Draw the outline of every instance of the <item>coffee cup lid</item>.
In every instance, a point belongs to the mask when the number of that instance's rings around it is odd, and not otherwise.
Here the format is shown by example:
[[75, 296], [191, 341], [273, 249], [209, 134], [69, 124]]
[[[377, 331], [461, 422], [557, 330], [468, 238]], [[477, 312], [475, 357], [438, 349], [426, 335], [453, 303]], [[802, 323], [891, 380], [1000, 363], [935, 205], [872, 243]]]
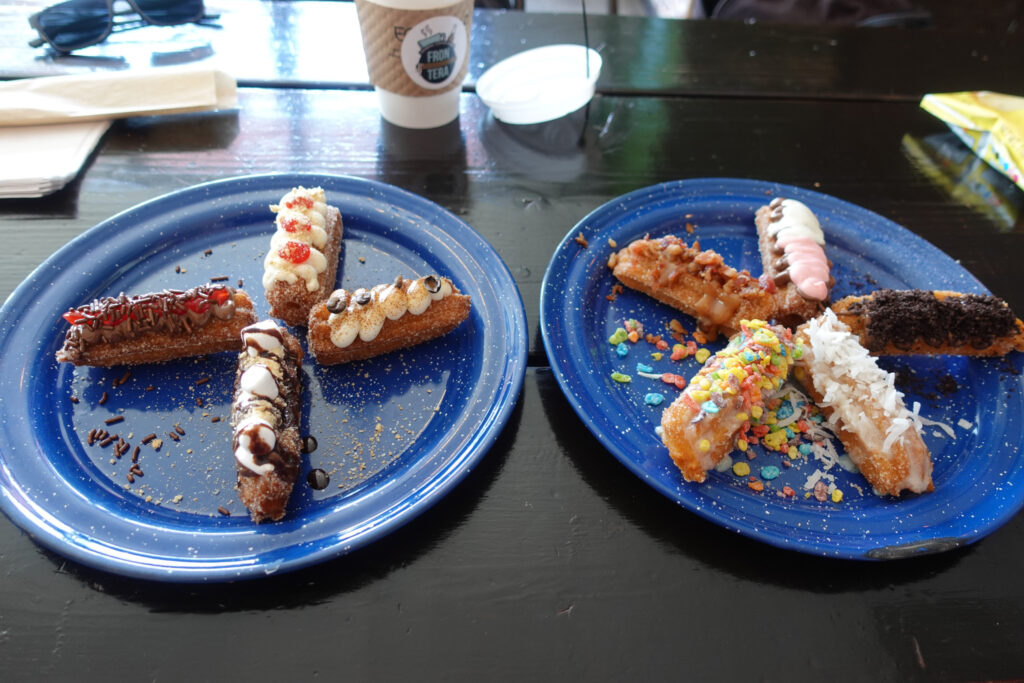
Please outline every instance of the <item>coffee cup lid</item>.
[[559, 44], [532, 49], [514, 55], [489, 68], [476, 82], [476, 92], [492, 112], [495, 118], [508, 124], [534, 124], [554, 120], [580, 109], [593, 97], [596, 82], [602, 67], [602, 58], [596, 51], [581, 45]]

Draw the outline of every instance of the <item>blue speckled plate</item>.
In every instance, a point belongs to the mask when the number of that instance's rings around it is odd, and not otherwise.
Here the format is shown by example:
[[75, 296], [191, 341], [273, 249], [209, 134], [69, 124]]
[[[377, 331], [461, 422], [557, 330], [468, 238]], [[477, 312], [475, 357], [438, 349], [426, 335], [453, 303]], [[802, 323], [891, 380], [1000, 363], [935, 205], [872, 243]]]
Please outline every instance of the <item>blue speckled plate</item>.
[[[627, 289], [609, 302], [614, 279], [606, 265], [612, 239], [620, 248], [645, 235], [677, 234], [721, 253], [728, 264], [761, 274], [753, 217], [755, 210], [775, 196], [793, 197], [807, 204], [821, 219], [837, 282], [832, 294], [837, 298], [882, 287], [940, 289], [985, 293], [983, 286], [947, 255], [899, 226], [871, 212], [828, 196], [791, 186], [737, 179], [701, 179], [666, 183], [629, 193], [598, 208], [570, 231], [550, 261], [541, 293], [541, 328], [545, 347], [559, 384], [581, 419], [611, 453], [653, 488], [692, 511], [724, 527], [777, 546], [819, 555], [860, 559], [890, 559], [945, 550], [973, 542], [1004, 523], [1024, 505], [1024, 463], [1020, 451], [1024, 413], [1020, 354], [1006, 359], [927, 358], [883, 359], [882, 366], [899, 373], [908, 405], [920, 402], [922, 416], [949, 424], [956, 438], [935, 427], [926, 428], [924, 438], [933, 453], [935, 492], [896, 499], [875, 497], [860, 475], [834, 467], [829, 471], [846, 497], [838, 504], [809, 497], [805, 485], [822, 463], [798, 458], [787, 468], [779, 454], [757, 449], [750, 469], [767, 487], [760, 493], [747, 487], [748, 478], [714, 471], [703, 485], [685, 483], [654, 431], [664, 408], [645, 405], [646, 393], [661, 392], [669, 402], [679, 391], [657, 380], [636, 375], [637, 362], [690, 378], [700, 366], [694, 361], [654, 361], [645, 341], [631, 347], [629, 356], [619, 357], [606, 339], [628, 318], [636, 318], [657, 334], [672, 317], [694, 330], [693, 320], [641, 294]], [[764, 466], [777, 466], [782, 475], [770, 481], [758, 475]], [[613, 371], [631, 375], [632, 382], [623, 385], [610, 379]], [[574, 239], [581, 232], [590, 244], [585, 250]], [[793, 488], [795, 496], [784, 495], [783, 486]]]
[[[507, 420], [521, 389], [526, 363], [526, 323], [521, 298], [509, 272], [496, 253], [475, 231], [439, 206], [392, 186], [348, 177], [288, 174], [245, 177], [204, 184], [158, 198], [102, 222], [49, 258], [12, 295], [0, 311], [0, 373], [7, 392], [0, 396], [0, 502], [8, 516], [42, 545], [89, 565], [131, 576], [174, 581], [214, 581], [267, 575], [338, 556], [383, 536], [439, 500], [485, 455]], [[323, 368], [307, 357], [304, 432], [318, 439], [283, 522], [254, 525], [236, 497], [229, 417], [235, 362], [233, 353], [134, 368], [122, 384], [126, 369], [76, 369], [53, 359], [67, 329], [59, 314], [99, 296], [194, 286], [222, 276], [250, 291], [261, 318], [268, 313], [259, 278], [274, 219], [268, 207], [295, 185], [323, 186], [331, 203], [341, 208], [345, 229], [340, 285], [349, 289], [432, 273], [449, 276], [473, 301], [471, 318], [442, 340], [361, 363]], [[130, 475], [132, 451], [117, 459], [109, 446], [88, 443], [90, 430], [115, 432], [139, 449], [139, 475]], [[305, 474], [316, 467], [331, 477], [323, 490], [307, 486]], [[108, 426], [105, 420], [118, 416], [125, 420]]]

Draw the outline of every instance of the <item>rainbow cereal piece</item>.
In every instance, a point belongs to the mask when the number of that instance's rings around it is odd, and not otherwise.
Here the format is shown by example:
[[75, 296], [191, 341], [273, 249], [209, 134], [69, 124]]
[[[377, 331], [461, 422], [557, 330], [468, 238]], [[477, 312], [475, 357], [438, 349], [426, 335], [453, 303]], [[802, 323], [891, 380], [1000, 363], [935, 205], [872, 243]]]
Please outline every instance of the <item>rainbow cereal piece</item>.
[[686, 389], [663, 413], [661, 421], [663, 442], [668, 446], [669, 454], [688, 482], [704, 482], [707, 472], [715, 467], [733, 448], [737, 437], [749, 430], [751, 417], [759, 417], [763, 413], [766, 400], [782, 387], [795, 360], [803, 355], [803, 343], [795, 342], [791, 330], [758, 320], [742, 320], [740, 332], [733, 336], [726, 347], [710, 358], [688, 384]]

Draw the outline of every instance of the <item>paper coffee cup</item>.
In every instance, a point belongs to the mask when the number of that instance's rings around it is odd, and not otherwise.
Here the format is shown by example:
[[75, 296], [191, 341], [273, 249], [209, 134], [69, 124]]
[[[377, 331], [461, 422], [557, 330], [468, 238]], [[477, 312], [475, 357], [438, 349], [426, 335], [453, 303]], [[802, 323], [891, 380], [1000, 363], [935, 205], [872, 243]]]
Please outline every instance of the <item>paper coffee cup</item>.
[[409, 128], [433, 128], [447, 124], [457, 117], [462, 82], [468, 69], [469, 45], [473, 6], [473, 0], [462, 0], [454, 4], [449, 0], [355, 0], [370, 79], [377, 93], [382, 117], [396, 125]]

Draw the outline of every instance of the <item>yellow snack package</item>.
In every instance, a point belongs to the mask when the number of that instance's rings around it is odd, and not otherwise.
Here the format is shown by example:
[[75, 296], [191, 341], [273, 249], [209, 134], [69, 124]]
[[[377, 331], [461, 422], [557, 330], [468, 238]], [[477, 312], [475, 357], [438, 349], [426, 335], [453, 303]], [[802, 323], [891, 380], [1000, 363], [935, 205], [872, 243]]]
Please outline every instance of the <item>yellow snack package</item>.
[[1024, 178], [1021, 171], [1024, 166], [1024, 98], [985, 91], [973, 91], [925, 95], [920, 104], [922, 108], [946, 123], [978, 156], [1009, 178], [1020, 188], [1024, 190]]

